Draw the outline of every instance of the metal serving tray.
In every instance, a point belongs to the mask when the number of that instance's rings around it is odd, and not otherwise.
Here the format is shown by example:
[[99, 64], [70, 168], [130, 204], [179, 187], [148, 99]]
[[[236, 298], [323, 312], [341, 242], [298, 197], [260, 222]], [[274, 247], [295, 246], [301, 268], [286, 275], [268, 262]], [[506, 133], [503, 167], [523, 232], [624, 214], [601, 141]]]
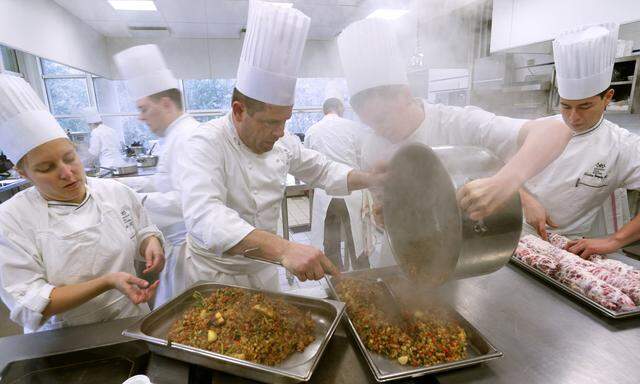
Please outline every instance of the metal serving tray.
[[586, 304], [600, 313], [608, 317], [616, 319], [627, 318], [640, 315], [640, 307], [627, 311], [616, 312], [603, 306], [584, 295], [571, 289], [560, 282], [545, 274], [535, 268], [530, 266], [513, 256], [512, 256], [510, 261], [524, 270], [536, 276], [556, 288]]
[[[434, 373], [447, 371], [477, 364], [502, 357], [503, 353], [499, 351], [478, 331], [458, 313], [452, 309], [448, 308], [451, 316], [466, 332], [468, 339], [467, 352], [469, 356], [465, 359], [453, 362], [421, 367], [404, 366], [391, 359], [369, 351], [358, 334], [354, 325], [347, 312], [345, 317], [350, 332], [368, 364], [371, 371], [377, 382], [384, 382], [406, 378], [413, 378]], [[355, 278], [375, 281], [378, 279], [395, 278], [399, 272], [395, 271], [395, 268], [383, 268], [371, 273], [375, 270], [343, 273], [341, 278]], [[333, 298], [339, 298], [333, 284], [336, 279], [332, 278], [328, 282]]]
[[[191, 287], [175, 298], [156, 309], [123, 331], [123, 335], [146, 341], [153, 352], [168, 357], [254, 380], [270, 383], [295, 383], [309, 380], [330, 338], [333, 334], [344, 311], [344, 304], [336, 301], [265, 291], [230, 285], [211, 283], [202, 283]], [[316, 326], [315, 332], [316, 340], [301, 353], [295, 353], [277, 366], [268, 366], [230, 357], [225, 355], [177, 343], [168, 343], [167, 335], [173, 323], [181, 317], [185, 311], [195, 305], [194, 293], [199, 292], [206, 296], [217, 290], [226, 287], [234, 287], [253, 292], [261, 292], [271, 297], [284, 299], [289, 303], [310, 312]]]

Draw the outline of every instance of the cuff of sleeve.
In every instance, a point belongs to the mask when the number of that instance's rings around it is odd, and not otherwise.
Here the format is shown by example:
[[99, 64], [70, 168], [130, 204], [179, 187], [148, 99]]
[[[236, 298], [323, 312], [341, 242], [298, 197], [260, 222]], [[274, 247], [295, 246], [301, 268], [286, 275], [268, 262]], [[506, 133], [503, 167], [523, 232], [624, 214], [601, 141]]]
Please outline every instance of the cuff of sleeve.
[[348, 177], [349, 173], [354, 169], [344, 164], [334, 163], [335, 167], [332, 171], [332, 176], [334, 174], [335, 182], [328, 186], [325, 190], [329, 195], [336, 196], [344, 196], [349, 195], [348, 182]]
[[[43, 317], [42, 313], [50, 302], [50, 293], [56, 287], [48, 283], [45, 284], [39, 289], [30, 292], [20, 301], [22, 301], [21, 305], [13, 309], [9, 317], [14, 321], [19, 323], [28, 329], [35, 331], [42, 325]], [[22, 306], [24, 310], [16, 310]]]
[[37, 312], [42, 313], [47, 306], [51, 301], [50, 297], [51, 293], [55, 286], [47, 283], [39, 289], [33, 297], [31, 301], [28, 305], [33, 308], [29, 308]]
[[215, 254], [221, 255], [228, 250], [232, 248], [242, 241], [245, 237], [255, 229], [253, 226], [243, 221], [242, 224], [238, 223], [238, 227], [234, 230], [233, 236], [230, 236], [224, 244], [216, 245], [213, 247]]
[[[165, 248], [165, 240], [162, 233], [155, 225], [151, 225], [140, 230], [137, 236], [137, 241], [140, 246], [144, 240], [152, 236], [154, 236], [158, 238], [160, 242], [162, 247]], [[135, 257], [140, 257], [140, 248]]]

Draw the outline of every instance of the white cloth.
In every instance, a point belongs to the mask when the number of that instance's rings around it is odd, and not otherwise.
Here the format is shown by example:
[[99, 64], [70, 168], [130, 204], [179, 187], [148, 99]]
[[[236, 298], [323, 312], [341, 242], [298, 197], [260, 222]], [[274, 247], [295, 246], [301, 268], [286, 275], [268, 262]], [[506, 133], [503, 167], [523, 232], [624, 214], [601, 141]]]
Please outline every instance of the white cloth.
[[0, 150], [15, 164], [30, 150], [49, 141], [59, 138], [68, 138], [58, 123], [32, 89], [22, 78], [5, 73], [0, 73]]
[[354, 96], [358, 93], [367, 89], [385, 85], [408, 85], [406, 62], [403, 58], [398, 46], [397, 37], [390, 22], [379, 19], [364, 19], [350, 24], [339, 36], [337, 40], [339, 52], [350, 96]]
[[290, 106], [294, 104], [297, 76], [310, 24], [310, 18], [305, 15], [297, 9], [259, 0], [250, 0], [247, 28], [247, 33], [245, 37], [237, 73], [237, 81], [236, 88], [245, 95], [254, 99], [273, 105]]
[[157, 93], [171, 89], [180, 89], [178, 81], [166, 65], [164, 58], [157, 45], [153, 44], [148, 44], [131, 47], [118, 53], [113, 56], [114, 61], [122, 77], [125, 81], [127, 89], [130, 95], [135, 101]]
[[241, 142], [229, 115], [202, 124], [188, 140], [184, 151], [185, 155], [179, 158], [183, 172], [181, 180], [183, 210], [188, 232], [188, 244], [186, 266], [189, 284], [199, 280], [220, 281], [272, 289], [277, 288], [277, 271], [274, 266], [249, 259], [239, 255], [229, 255], [225, 253], [256, 228], [276, 234], [288, 172], [312, 186], [319, 186], [336, 195], [348, 194], [347, 175], [352, 170], [348, 166], [329, 161], [320, 153], [304, 148], [296, 137], [287, 135], [276, 142], [272, 150], [262, 154], [255, 154]]
[[[525, 184], [527, 188], [541, 203], [559, 227], [552, 231], [571, 237], [588, 236], [602, 205], [616, 188], [640, 189], [640, 136], [634, 134], [605, 119], [595, 128], [586, 133], [574, 136], [569, 142], [562, 154], [538, 175], [532, 178]], [[528, 232], [535, 232], [530, 226], [526, 225]], [[561, 119], [560, 114], [552, 118]]]
[[85, 121], [89, 124], [102, 122], [102, 119], [100, 115], [95, 107], [87, 107], [82, 110], [82, 115]]
[[182, 210], [179, 163], [178, 158], [183, 156], [187, 140], [200, 123], [188, 114], [183, 114], [168, 126], [164, 137], [160, 139], [158, 152], [159, 160], [156, 172], [152, 177], [123, 178], [119, 181], [131, 186], [137, 184], [135, 179], [146, 179], [146, 183], [137, 191], [152, 222], [160, 228], [167, 242], [165, 249], [165, 267], [160, 275], [160, 282], [156, 295], [155, 306], [159, 306], [187, 288], [185, 281], [184, 263], [186, 248], [186, 228], [183, 217]]
[[124, 161], [121, 153], [122, 143], [120, 136], [116, 130], [104, 124], [101, 124], [91, 131], [90, 140], [88, 151], [91, 156], [97, 158], [101, 167], [110, 167], [121, 166]]
[[[516, 119], [499, 116], [476, 107], [460, 107], [431, 104], [422, 99], [425, 113], [425, 118], [421, 125], [404, 141], [395, 144], [373, 133], [366, 138], [363, 145], [363, 168], [367, 169], [373, 166], [379, 161], [386, 161], [390, 160], [395, 151], [405, 144], [415, 142], [424, 144], [432, 147], [452, 145], [481, 147], [490, 150], [505, 162], [518, 151], [518, 137], [521, 127], [528, 120]], [[385, 237], [382, 242], [382, 251], [379, 257], [372, 257], [370, 261], [372, 267], [381, 267], [395, 264], [388, 242]]]
[[154, 235], [162, 239], [161, 232], [150, 222], [132, 190], [114, 181], [88, 178], [88, 198], [78, 207], [61, 205], [55, 202], [50, 206], [33, 186], [0, 205], [0, 279], [2, 299], [9, 309], [11, 319], [23, 326], [26, 332], [78, 325], [140, 315], [148, 311], [148, 305], [135, 305], [125, 296], [116, 290], [110, 290], [71, 310], [54, 316], [43, 322], [42, 312], [50, 302], [49, 295], [56, 286], [77, 284], [99, 277], [111, 272], [124, 271], [135, 275], [134, 258], [138, 255], [141, 242], [148, 237]]
[[[366, 128], [353, 121], [342, 118], [334, 114], [329, 114], [308, 129], [305, 135], [305, 147], [320, 152], [330, 160], [345, 164], [354, 169], [359, 169], [361, 162], [361, 147], [363, 139], [368, 132]], [[315, 188], [313, 198], [313, 209], [311, 227], [311, 242], [313, 246], [323, 250], [324, 238], [324, 224], [328, 208], [332, 198], [323, 189]], [[360, 255], [363, 250], [363, 227], [361, 211], [362, 207], [362, 191], [353, 191], [350, 195], [342, 197], [345, 201], [349, 215], [356, 256]]]
[[582, 26], [562, 33], [553, 41], [553, 47], [559, 94], [562, 98], [570, 100], [580, 100], [594, 96], [607, 89], [610, 85], [613, 68], [615, 62], [619, 27], [616, 23], [606, 23], [600, 25]]

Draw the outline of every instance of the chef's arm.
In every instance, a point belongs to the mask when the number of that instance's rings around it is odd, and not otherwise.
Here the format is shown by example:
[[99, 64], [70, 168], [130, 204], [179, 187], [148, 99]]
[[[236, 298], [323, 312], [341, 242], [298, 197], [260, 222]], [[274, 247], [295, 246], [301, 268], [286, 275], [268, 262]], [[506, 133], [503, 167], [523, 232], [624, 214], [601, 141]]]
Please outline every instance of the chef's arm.
[[613, 234], [607, 237], [591, 239], [583, 239], [570, 241], [566, 247], [568, 251], [586, 258], [594, 254], [598, 254], [605, 255], [614, 252], [627, 245], [640, 239], [640, 215], [636, 215], [632, 220]]
[[319, 280], [327, 273], [335, 276], [340, 274], [338, 270], [321, 251], [311, 246], [297, 243], [286, 240], [276, 235], [266, 231], [255, 229], [246, 236], [237, 244], [228, 250], [227, 253], [232, 254], [241, 254], [253, 258], [264, 259], [281, 265], [298, 277], [301, 281], [310, 280]]
[[554, 223], [549, 214], [542, 204], [531, 194], [524, 188], [521, 188], [519, 192], [526, 223], [533, 227], [541, 238], [546, 241], [548, 240], [547, 230], [547, 226], [554, 228], [558, 226]]
[[630, 222], [625, 225], [612, 235], [613, 239], [618, 244], [618, 249], [636, 241], [640, 240], [640, 215], [636, 215]]
[[458, 200], [462, 209], [466, 211], [471, 219], [478, 220], [489, 215], [497, 210], [515, 193], [521, 188], [525, 181], [539, 173], [563, 152], [572, 135], [570, 128], [560, 121], [553, 119], [538, 119], [524, 124], [520, 130], [518, 141], [522, 143], [518, 151], [500, 171], [492, 177], [470, 181], [458, 191]]
[[318, 152], [304, 147], [298, 143], [288, 143], [291, 151], [294, 155], [291, 161], [290, 173], [313, 187], [318, 187], [323, 189], [330, 195], [338, 196], [342, 195], [346, 195], [353, 191], [369, 188], [375, 186], [380, 185], [384, 176], [383, 170], [377, 168], [370, 172], [359, 171], [341, 163], [329, 160], [325, 156]]
[[356, 170], [352, 170], [347, 177], [347, 183], [349, 192], [362, 189], [373, 188], [381, 186], [385, 176], [384, 170], [376, 170], [372, 172], [367, 172]]
[[511, 179], [518, 183], [518, 188], [527, 180], [536, 175], [557, 158], [564, 150], [572, 136], [572, 130], [562, 122], [554, 119], [540, 119], [530, 121], [524, 124], [520, 130], [518, 140], [520, 147], [518, 151], [504, 167], [500, 170], [496, 176], [500, 176], [504, 179]]
[[81, 283], [71, 285], [55, 287], [51, 292], [49, 298], [49, 303], [41, 313], [45, 319], [57, 314], [63, 313], [81, 305], [109, 290], [113, 289], [117, 289], [129, 297], [130, 300], [136, 304], [147, 301], [151, 295], [149, 284], [144, 280], [124, 272], [115, 272]]

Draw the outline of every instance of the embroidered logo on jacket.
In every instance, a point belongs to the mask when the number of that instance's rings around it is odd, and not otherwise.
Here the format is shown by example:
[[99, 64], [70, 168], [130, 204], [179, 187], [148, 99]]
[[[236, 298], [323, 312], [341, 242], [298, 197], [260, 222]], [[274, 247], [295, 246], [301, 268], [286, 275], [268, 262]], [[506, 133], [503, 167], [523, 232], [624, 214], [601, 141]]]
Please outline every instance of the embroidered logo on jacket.
[[135, 227], [133, 217], [129, 209], [127, 208], [122, 208], [120, 212], [122, 221], [125, 227], [125, 229], [130, 238], [136, 237], [135, 236]]
[[577, 180], [575, 186], [582, 185], [590, 187], [599, 188], [608, 186], [607, 182], [608, 176], [607, 167], [606, 163], [602, 162], [597, 162], [592, 168], [584, 173], [582, 177]]

